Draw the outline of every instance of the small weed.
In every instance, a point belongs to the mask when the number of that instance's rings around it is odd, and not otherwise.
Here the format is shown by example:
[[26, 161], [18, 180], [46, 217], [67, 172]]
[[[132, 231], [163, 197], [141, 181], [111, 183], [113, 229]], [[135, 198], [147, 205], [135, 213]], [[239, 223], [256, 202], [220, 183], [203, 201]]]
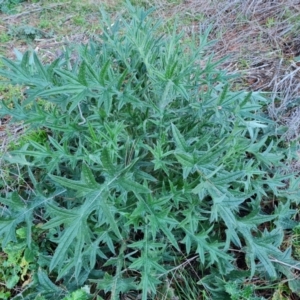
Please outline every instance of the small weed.
[[74, 24], [78, 26], [82, 26], [82, 25], [86, 24], [86, 22], [84, 18], [80, 16], [75, 16], [74, 18], [73, 16], [73, 20], [72, 18]]
[[263, 300], [265, 299], [261, 297], [257, 297], [255, 294], [255, 289], [254, 285], [245, 285], [240, 281], [231, 281], [225, 284], [225, 288], [226, 292], [230, 295], [230, 299], [233, 300]]
[[53, 26], [53, 22], [45, 18], [41, 19], [39, 22], [39, 26], [41, 29], [45, 29], [52, 28]]
[[269, 17], [268, 19], [267, 17], [266, 23], [266, 27], [270, 29], [271, 28], [276, 24], [276, 21], [274, 17]]
[[250, 67], [249, 63], [250, 62], [245, 59], [241, 58], [237, 63], [238, 64], [238, 68], [239, 70], [248, 69]]
[[5, 33], [1, 33], [0, 36], [0, 43], [5, 43], [9, 41], [10, 39], [10, 37], [7, 33], [3, 32]]
[[17, 98], [22, 98], [22, 88], [21, 86], [3, 83], [1, 83], [1, 77], [0, 80], [0, 95], [1, 101], [3, 101], [6, 105], [11, 106], [12, 102], [12, 99]]
[[291, 9], [286, 9], [283, 18], [287, 20], [291, 27], [291, 32], [290, 32], [286, 35], [287, 37], [291, 35], [291, 33], [295, 35], [299, 33], [298, 32], [300, 28], [300, 14], [296, 12]]
[[88, 290], [88, 294], [85, 290], [84, 292], [84, 289], [79, 289], [81, 290], [77, 290], [73, 292], [69, 295], [63, 298], [63, 300], [86, 300], [90, 299], [89, 292]]

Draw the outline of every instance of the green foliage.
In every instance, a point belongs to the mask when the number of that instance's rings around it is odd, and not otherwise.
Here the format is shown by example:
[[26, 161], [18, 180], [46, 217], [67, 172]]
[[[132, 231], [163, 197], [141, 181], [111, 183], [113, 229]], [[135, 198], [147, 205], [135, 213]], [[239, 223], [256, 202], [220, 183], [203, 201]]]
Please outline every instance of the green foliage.
[[297, 259], [300, 259], [300, 225], [298, 225], [294, 227], [293, 232], [293, 242], [294, 250], [294, 254]]
[[89, 298], [88, 294], [82, 289], [78, 290], [77, 290], [73, 292], [69, 295], [63, 298], [63, 300], [88, 300]]
[[0, 0], [0, 11], [7, 14], [13, 12], [13, 8], [18, 4], [22, 2], [24, 2], [24, 0]]
[[[0, 96], [2, 100], [3, 103], [4, 101], [6, 105], [10, 106], [12, 101], [10, 100], [15, 97], [19, 97], [21, 93], [21, 89], [19, 86], [15, 86], [5, 83], [1, 83], [0, 86]], [[3, 78], [0, 78], [0, 80], [2, 79], [3, 81]], [[0, 66], [1, 67], [3, 68], [3, 66]]]
[[9, 35], [6, 33], [4, 32], [0, 34], [0, 41], [1, 43], [5, 43], [9, 41], [10, 39]]
[[37, 265], [35, 259], [38, 255], [38, 250], [35, 244], [31, 244], [31, 247], [28, 247], [25, 241], [26, 239], [26, 227], [21, 227], [16, 230], [16, 235], [17, 243], [8, 243], [2, 251], [0, 258], [0, 282], [4, 283], [4, 288], [3, 285], [0, 289], [0, 299], [10, 299], [11, 292], [21, 281], [23, 286], [25, 286], [29, 284], [31, 280], [30, 278], [33, 273], [37, 270]]
[[[18, 168], [26, 185], [1, 196], [2, 210], [0, 221], [0, 232], [2, 247], [18, 242], [16, 233], [19, 228], [26, 228], [25, 242], [27, 247], [37, 243], [39, 249], [38, 268], [31, 285], [15, 298], [34, 299], [40, 295], [50, 300], [59, 297], [77, 297], [83, 285], [100, 297], [110, 294], [110, 299], [117, 299], [134, 290], [138, 291], [144, 300], [163, 294], [168, 295], [178, 290], [178, 285], [172, 286], [175, 270], [192, 256], [197, 256], [193, 267], [201, 279], [194, 283], [203, 287], [213, 299], [221, 299], [231, 294], [235, 278], [251, 278], [255, 276], [273, 281], [281, 274], [293, 278], [293, 270], [287, 267], [296, 263], [289, 249], [281, 250], [285, 230], [292, 230], [293, 205], [299, 202], [299, 180], [286, 171], [286, 161], [293, 158], [292, 150], [285, 148], [272, 122], [262, 112], [267, 100], [256, 93], [230, 91], [229, 78], [208, 53], [208, 34], [192, 36], [187, 42], [175, 29], [167, 35], [160, 35], [160, 24], [147, 16], [152, 12], [134, 8], [128, 3], [129, 18], [119, 18], [114, 22], [102, 11], [103, 29], [101, 41], [93, 42], [74, 51], [69, 50], [61, 57], [49, 64], [43, 64], [34, 52], [25, 52], [16, 62], [3, 57], [4, 68], [0, 69], [0, 75], [9, 79], [14, 84], [27, 86], [25, 101], [14, 100], [10, 107], [3, 104], [1, 114], [12, 116], [12, 122], [24, 122], [29, 129], [39, 130], [47, 134], [47, 138], [31, 139], [22, 146], [3, 156], [8, 168]], [[276, 205], [269, 211], [266, 205], [270, 199], [276, 199]], [[37, 223], [43, 237], [31, 234]], [[37, 99], [52, 103], [46, 111]], [[165, 281], [170, 282], [166, 292]]]
[[9, 147], [8, 145], [9, 150], [16, 150], [21, 148], [26, 144], [31, 141], [36, 142], [40, 144], [46, 143], [46, 142], [48, 138], [47, 134], [44, 130], [40, 129], [36, 129], [38, 130], [33, 130], [29, 132], [27, 132], [23, 135], [16, 141], [10, 142]]
[[242, 282], [234, 281], [232, 281], [225, 284], [225, 286], [226, 292], [230, 295], [230, 299], [233, 300], [262, 300], [266, 299], [262, 297], [258, 297], [254, 296], [254, 292], [255, 288], [253, 285], [247, 285], [243, 286]]

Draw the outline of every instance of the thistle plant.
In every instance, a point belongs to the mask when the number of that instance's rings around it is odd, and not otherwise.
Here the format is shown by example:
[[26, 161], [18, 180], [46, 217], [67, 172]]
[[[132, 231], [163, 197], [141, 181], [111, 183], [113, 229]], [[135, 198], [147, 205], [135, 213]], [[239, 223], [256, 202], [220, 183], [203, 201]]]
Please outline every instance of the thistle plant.
[[[92, 296], [118, 298], [135, 290], [144, 300], [167, 297], [166, 280], [170, 283], [170, 290], [177, 269], [193, 256], [193, 265], [201, 280], [197, 283], [213, 297], [226, 294], [226, 283], [238, 276], [250, 279], [253, 275], [273, 281], [279, 276], [293, 277], [291, 249], [281, 249], [285, 231], [293, 228], [294, 205], [299, 203], [298, 181], [294, 175], [286, 173], [286, 161], [293, 158], [293, 151], [282, 141], [275, 124], [263, 114], [268, 101], [258, 93], [231, 90], [229, 77], [209, 53], [208, 32], [186, 38], [175, 29], [167, 34], [162, 34], [160, 24], [149, 16], [152, 10], [145, 11], [128, 4], [128, 15], [113, 22], [106, 13], [102, 12], [103, 33], [98, 39], [66, 53], [49, 64], [42, 63], [36, 53], [28, 51], [17, 61], [4, 58], [0, 75], [8, 79], [10, 83], [27, 86], [25, 100], [13, 99], [12, 105], [0, 107], [2, 115], [10, 115], [13, 122], [24, 122], [29, 130], [41, 130], [48, 135], [46, 140], [30, 140], [17, 149], [3, 155], [6, 169], [18, 169], [27, 184], [1, 195], [0, 239], [3, 247], [16, 241], [16, 230], [21, 227], [26, 229], [27, 248], [38, 244], [40, 251], [37, 261], [39, 268], [28, 288], [15, 298], [35, 299], [36, 295], [43, 295], [47, 299], [62, 298], [82, 287]], [[45, 111], [38, 100], [52, 105]], [[295, 277], [291, 288], [298, 290]], [[33, 229], [39, 233], [32, 236]], [[270, 209], [270, 199], [274, 203]]]

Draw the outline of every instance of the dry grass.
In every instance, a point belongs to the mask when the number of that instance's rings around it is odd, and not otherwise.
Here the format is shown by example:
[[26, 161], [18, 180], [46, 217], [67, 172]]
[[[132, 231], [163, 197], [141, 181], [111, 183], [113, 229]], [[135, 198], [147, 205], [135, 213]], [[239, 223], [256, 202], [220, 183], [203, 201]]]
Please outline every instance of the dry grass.
[[[2, 45], [5, 50], [5, 56], [10, 57], [14, 56], [13, 48], [16, 48], [22, 51], [29, 49], [38, 49], [41, 55], [45, 58], [49, 57], [50, 60], [56, 57], [58, 53], [64, 46], [72, 44], [85, 43], [94, 35], [100, 33], [99, 22], [98, 5], [91, 3], [93, 1], [67, 1], [63, 0], [59, 1], [53, 1], [48, 0], [35, 3], [23, 3], [19, 8], [19, 12], [12, 15], [6, 15], [1, 18], [0, 13], [1, 26], [5, 29], [6, 33], [10, 36], [10, 40]], [[37, 34], [32, 37], [22, 34], [20, 28], [27, 26], [37, 30]], [[39, 31], [45, 34], [38, 34]]]

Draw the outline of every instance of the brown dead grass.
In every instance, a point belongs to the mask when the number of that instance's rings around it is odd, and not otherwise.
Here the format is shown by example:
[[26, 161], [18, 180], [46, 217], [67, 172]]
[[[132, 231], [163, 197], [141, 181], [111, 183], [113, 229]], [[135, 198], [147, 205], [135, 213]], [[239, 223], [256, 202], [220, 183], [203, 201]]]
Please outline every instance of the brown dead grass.
[[[36, 49], [44, 60], [52, 60], [57, 57], [66, 46], [73, 44], [86, 43], [95, 35], [100, 33], [100, 29], [96, 26], [99, 24], [99, 6], [93, 1], [80, 0], [70, 1], [52, 1], [49, 0], [36, 3], [23, 2], [18, 8], [19, 12], [12, 15], [5, 15], [0, 13], [0, 26], [11, 36], [10, 41], [2, 45], [5, 52], [5, 57], [14, 58], [14, 53], [13, 49], [16, 48], [20, 51], [23, 52], [29, 49]], [[18, 34], [18, 29], [24, 26], [29, 26], [45, 33], [45, 35], [37, 35], [35, 38], [31, 39]], [[75, 21], [81, 19], [82, 24]]]

